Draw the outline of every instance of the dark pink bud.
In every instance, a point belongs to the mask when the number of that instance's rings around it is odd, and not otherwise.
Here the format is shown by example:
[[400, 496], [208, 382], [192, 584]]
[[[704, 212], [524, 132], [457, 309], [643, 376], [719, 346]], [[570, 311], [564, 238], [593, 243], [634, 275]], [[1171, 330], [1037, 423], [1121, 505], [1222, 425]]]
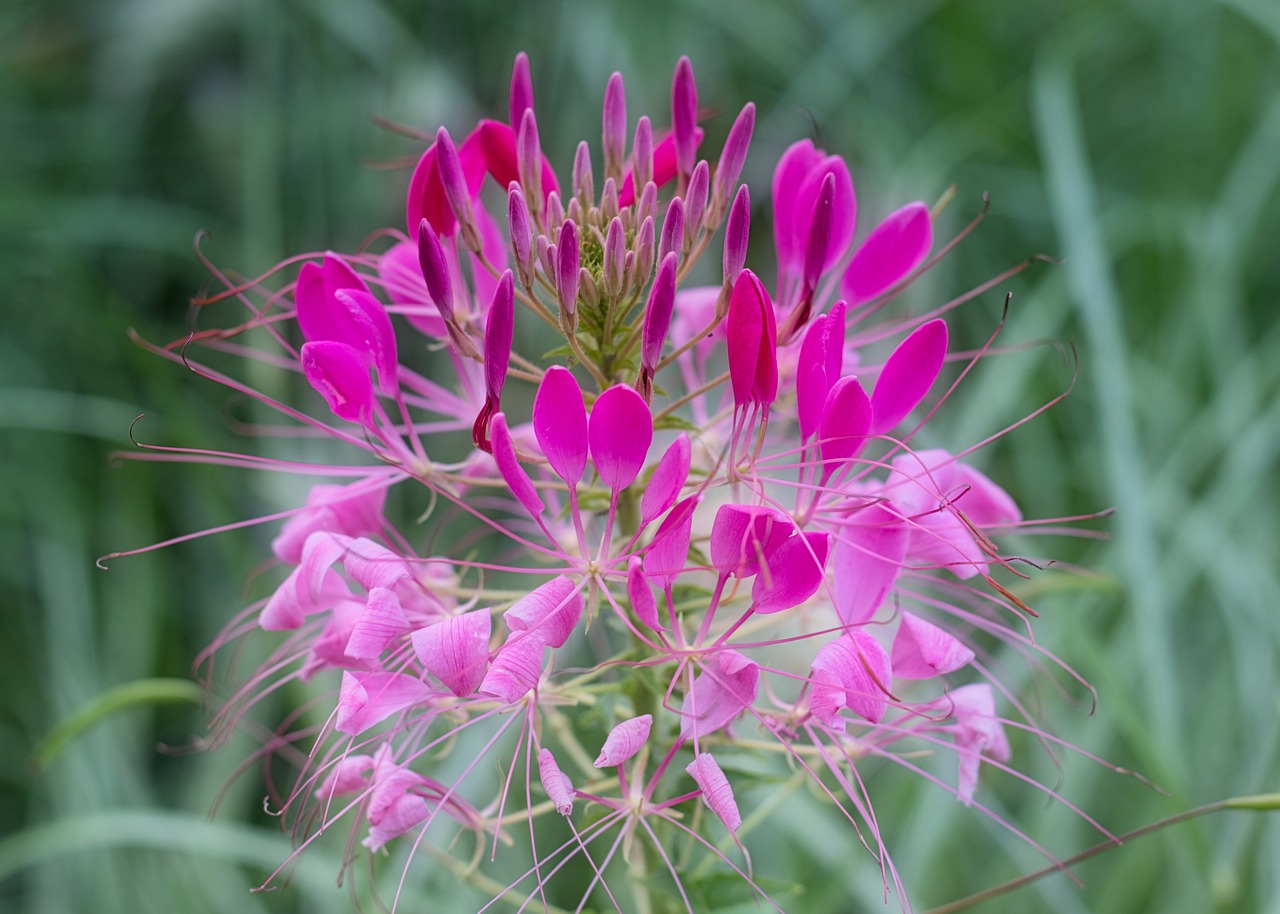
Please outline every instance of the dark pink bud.
[[793, 535], [770, 553], [766, 553], [752, 588], [752, 609], [758, 614], [770, 614], [798, 606], [817, 593], [824, 581], [824, 572], [830, 541], [830, 533], [808, 532]]
[[928, 208], [924, 203], [914, 202], [891, 214], [874, 229], [855, 253], [843, 277], [841, 289], [853, 307], [878, 297], [902, 281], [924, 261], [932, 245], [932, 225]]
[[519, 123], [516, 144], [517, 171], [520, 183], [531, 205], [535, 207], [543, 200], [542, 178], [543, 164], [536, 118], [531, 108], [525, 110]]
[[632, 555], [628, 563], [627, 592], [632, 608], [640, 622], [652, 630], [666, 630], [659, 620], [656, 601], [650, 587], [640, 557]]
[[814, 201], [806, 244], [804, 262], [804, 286], [806, 297], [816, 288], [819, 280], [830, 264], [831, 259], [831, 246], [835, 199], [835, 176], [829, 173], [824, 176]]
[[632, 186], [642, 187], [654, 179], [654, 153], [652, 129], [648, 116], [642, 116], [637, 123], [632, 151]]
[[332, 412], [343, 419], [371, 428], [374, 408], [374, 393], [366, 363], [359, 352], [347, 344], [334, 341], [319, 341], [303, 344], [300, 355], [304, 375], [313, 388], [323, 396]]
[[823, 463], [822, 480], [823, 484], [846, 462], [854, 458], [866, 444], [871, 429], [872, 415], [871, 401], [855, 377], [849, 376], [838, 380], [827, 396], [819, 426], [819, 447]]
[[540, 681], [542, 661], [545, 645], [541, 636], [535, 631], [512, 632], [497, 653], [478, 690], [481, 694], [493, 696], [510, 705], [528, 693]]
[[510, 270], [505, 270], [500, 278], [491, 303], [486, 323], [484, 343], [484, 368], [487, 397], [496, 403], [499, 399], [503, 388], [512, 351], [514, 322], [514, 302], [513, 277]]
[[742, 110], [729, 131], [716, 171], [712, 198], [714, 206], [720, 213], [734, 191], [734, 187], [741, 173], [750, 144], [754, 127], [755, 115], [755, 103], [747, 103]]
[[743, 184], [739, 188], [729, 212], [725, 235], [723, 265], [725, 282], [731, 285], [735, 283], [745, 264], [750, 231], [750, 197], [747, 184]]
[[688, 436], [682, 432], [672, 443], [657, 464], [641, 498], [641, 526], [647, 525], [670, 508], [676, 501], [688, 477], [691, 464], [691, 449]]
[[667, 212], [664, 218], [658, 248], [658, 259], [661, 263], [669, 252], [679, 252], [683, 243], [684, 233], [684, 214], [683, 203], [680, 197], [674, 197], [669, 204]]
[[563, 645], [576, 626], [584, 608], [583, 596], [572, 580], [566, 576], [561, 575], [535, 589], [521, 598], [505, 612], [504, 619], [512, 632], [536, 631], [547, 646], [558, 647]]
[[533, 91], [528, 56], [523, 52], [519, 52], [516, 56], [513, 68], [510, 90], [510, 123], [514, 128], [520, 124], [525, 110], [532, 110], [534, 103]]
[[697, 148], [697, 92], [692, 65], [687, 56], [682, 56], [676, 66], [672, 86], [672, 130], [675, 143], [677, 169], [679, 174], [686, 175], [690, 174], [694, 166]]
[[635, 211], [635, 224], [641, 224], [647, 219], [656, 219], [657, 199], [657, 185], [651, 181], [643, 186]]
[[621, 180], [624, 160], [627, 124], [625, 92], [621, 73], [614, 72], [609, 79], [605, 90], [603, 110], [603, 131], [602, 144], [606, 175]]
[[418, 248], [419, 262], [430, 298], [439, 311], [446, 323], [454, 323], [454, 307], [449, 266], [448, 260], [438, 237], [425, 217], [418, 225]]
[[771, 405], [776, 397], [778, 380], [776, 351], [777, 333], [773, 305], [762, 283], [750, 269], [743, 269], [733, 287], [727, 318], [728, 359], [735, 407], [740, 408], [752, 403], [763, 406]]
[[553, 471], [570, 486], [576, 486], [583, 476], [588, 452], [587, 416], [581, 390], [575, 376], [563, 366], [551, 366], [544, 375], [538, 389], [533, 408], [533, 424], [535, 435]]
[[525, 198], [517, 182], [512, 182], [509, 188], [508, 203], [508, 222], [510, 241], [514, 262], [523, 286], [528, 287], [532, 286], [533, 276], [532, 223]]
[[557, 279], [556, 286], [557, 296], [563, 310], [571, 314], [575, 313], [578, 296], [580, 257], [578, 232], [576, 223], [567, 220], [562, 223], [557, 245], [556, 262], [557, 266], [556, 275]]
[[642, 329], [641, 360], [642, 368], [651, 379], [656, 368], [671, 322], [674, 304], [678, 253], [670, 250], [665, 256], [659, 268], [650, 293]]
[[572, 177], [574, 194], [576, 199], [582, 201], [588, 206], [594, 203], [594, 192], [593, 179], [589, 147], [583, 140], [578, 146], [575, 154]]
[[655, 231], [653, 217], [648, 217], [643, 222], [638, 233], [635, 248], [635, 282], [642, 286], [647, 280], [653, 268], [655, 253]]
[[598, 756], [593, 764], [597, 768], [612, 767], [623, 764], [637, 753], [649, 737], [653, 721], [652, 715], [645, 714], [620, 722], [610, 731]]
[[648, 406], [637, 392], [627, 385], [615, 385], [602, 393], [597, 399], [590, 414], [588, 434], [592, 459], [601, 481], [615, 493], [628, 486], [636, 477], [643, 466], [652, 440], [653, 428], [652, 418]]
[[549, 233], [558, 231], [565, 218], [564, 207], [557, 191], [552, 191], [547, 197], [546, 201], [545, 228]]
[[602, 270], [606, 296], [612, 300], [621, 295], [625, 273], [625, 232], [620, 218], [614, 217], [609, 223], [606, 235], [603, 257], [603, 266]]
[[475, 692], [486, 673], [491, 625], [490, 610], [480, 609], [444, 619], [412, 633], [411, 638], [415, 653], [425, 669], [442, 682], [455, 696], [464, 697]]
[[604, 184], [601, 197], [600, 210], [602, 217], [610, 221], [619, 216], [620, 210], [616, 183], [612, 177], [607, 177]]
[[899, 424], [924, 398], [936, 379], [945, 359], [948, 340], [948, 331], [944, 319], [935, 319], [920, 326], [898, 345], [890, 356], [876, 381], [871, 400], [873, 415], [871, 434], [885, 434]]
[[686, 248], [690, 248], [702, 228], [708, 202], [709, 184], [709, 167], [705, 160], [700, 160], [694, 169], [685, 196], [685, 210], [684, 243]]
[[720, 818], [731, 834], [735, 834], [743, 822], [730, 784], [712, 755], [708, 752], [702, 752], [686, 767], [686, 771], [698, 786], [704, 802], [710, 810]]
[[436, 140], [437, 160], [445, 198], [454, 217], [464, 232], [475, 232], [470, 202], [470, 193], [458, 153], [446, 128], [440, 126]]
[[573, 789], [568, 779], [562, 772], [549, 749], [543, 747], [538, 754], [539, 774], [542, 785], [557, 812], [564, 816], [572, 815]]
[[899, 628], [892, 647], [891, 661], [894, 675], [901, 678], [914, 679], [926, 679], [956, 671], [974, 659], [974, 652], [965, 646], [956, 638], [940, 628], [909, 612], [903, 612]]
[[852, 238], [856, 224], [856, 201], [851, 177], [843, 160], [837, 156], [828, 156], [814, 148], [811, 140], [802, 140], [788, 148], [780, 160], [774, 174], [772, 189], [774, 212], [774, 227], [780, 272], [784, 275], [792, 275], [803, 268], [815, 200], [828, 173], [834, 177], [835, 183], [827, 248], [833, 259], [824, 265], [819, 273], [825, 273], [848, 245]]

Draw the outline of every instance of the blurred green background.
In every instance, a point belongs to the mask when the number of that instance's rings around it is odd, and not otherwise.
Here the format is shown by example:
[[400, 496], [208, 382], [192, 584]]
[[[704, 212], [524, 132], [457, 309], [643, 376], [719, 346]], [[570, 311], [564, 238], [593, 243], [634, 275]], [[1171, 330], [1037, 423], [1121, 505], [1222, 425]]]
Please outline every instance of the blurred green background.
[[[531, 54], [543, 144], [565, 172], [578, 137], [598, 142], [599, 104], [610, 71], [625, 72], [630, 115], [648, 111], [665, 124], [671, 67], [682, 52], [693, 59], [714, 145], [743, 100], [755, 99], [761, 115], [746, 173], [760, 217], [776, 153], [806, 134], [852, 161], [864, 232], [878, 213], [959, 186], [945, 223], [954, 230], [992, 193], [991, 216], [910, 300], [926, 308], [1037, 252], [1064, 259], [1026, 271], [960, 312], [956, 333], [971, 346], [986, 338], [1007, 290], [1015, 299], [1002, 341], [1074, 344], [1082, 374], [1069, 399], [980, 458], [1035, 517], [1117, 508], [1107, 541], [1037, 541], [1036, 548], [1103, 572], [1098, 578], [1042, 577], [1036, 637], [1097, 686], [1100, 706], [1045, 690], [1046, 723], [1073, 744], [1150, 777], [1165, 793], [1066, 753], [1061, 770], [1022, 739], [1018, 761], [1119, 833], [1215, 798], [1280, 789], [1280, 492], [1280, 191], [1280, 5], [1266, 0], [1085, 0], [1069, 3], [652, 0], [646, 4], [255, 0], [8, 2], [0, 12], [0, 535], [5, 606], [0, 623], [0, 910], [18, 912], [345, 911], [351, 899], [332, 883], [337, 846], [310, 855], [281, 892], [248, 894], [289, 849], [261, 808], [259, 773], [233, 781], [216, 817], [208, 810], [251, 744], [193, 753], [206, 712], [182, 700], [113, 712], [42, 766], [34, 752], [53, 727], [109, 688], [148, 677], [187, 677], [194, 656], [243, 602], [243, 581], [264, 557], [270, 531], [225, 535], [94, 569], [94, 557], [248, 516], [273, 503], [269, 484], [238, 471], [109, 462], [139, 412], [149, 441], [235, 448], [223, 392], [129, 344], [127, 327], [160, 341], [183, 334], [189, 299], [207, 284], [190, 242], [205, 227], [213, 260], [248, 274], [299, 250], [354, 249], [376, 226], [399, 223], [406, 172], [372, 167], [416, 155], [419, 145], [374, 126], [369, 116], [459, 133], [482, 114], [503, 116], [513, 53]], [[1234, 812], [1180, 827], [1080, 866], [1081, 889], [1059, 875], [987, 905], [989, 911], [1139, 912], [1280, 911], [1280, 816]], [[1040, 867], [1029, 845], [904, 773], [867, 766], [882, 828], [919, 910]], [[971, 443], [1028, 413], [1069, 384], [1071, 369], [1051, 346], [986, 361], [937, 420], [937, 441]], [[879, 873], [838, 821], [779, 823], [786, 852], [768, 867], [806, 884], [795, 911], [882, 910]], [[1062, 857], [1098, 839], [1070, 812], [1006, 777], [983, 787], [995, 808]], [[405, 910], [452, 911], [447, 894]], [[771, 241], [757, 231], [754, 258], [767, 265]]]

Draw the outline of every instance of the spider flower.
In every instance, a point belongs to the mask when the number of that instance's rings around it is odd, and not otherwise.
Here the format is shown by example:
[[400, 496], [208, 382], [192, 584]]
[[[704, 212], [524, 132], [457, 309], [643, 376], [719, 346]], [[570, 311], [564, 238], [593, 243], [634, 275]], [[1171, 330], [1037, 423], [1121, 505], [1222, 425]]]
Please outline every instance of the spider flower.
[[[615, 72], [604, 89], [601, 151], [579, 143], [565, 187], [542, 152], [529, 61], [521, 54], [513, 70], [508, 120], [438, 128], [404, 185], [406, 229], [386, 228], [377, 247], [296, 257], [252, 283], [231, 282], [204, 310], [242, 308], [239, 320], [156, 351], [280, 415], [277, 432], [331, 437], [341, 463], [143, 446], [140, 458], [200, 460], [317, 478], [303, 504], [261, 522], [284, 521], [272, 543], [275, 583], [217, 639], [205, 661], [247, 638], [270, 645], [269, 659], [229, 696], [217, 720], [222, 733], [292, 679], [330, 690], [281, 726], [262, 754], [288, 750], [298, 769], [276, 804], [301, 841], [346, 823], [358, 845], [379, 852], [401, 846], [402, 885], [467, 831], [495, 848], [482, 862], [454, 870], [546, 904], [550, 889], [621, 910], [612, 888], [629, 868], [693, 910], [688, 883], [717, 868], [740, 875], [768, 908], [785, 909], [756, 882], [748, 852], [763, 791], [779, 779], [808, 780], [863, 841], [876, 877], [910, 906], [890, 856], [893, 810], [873, 808], [874, 784], [860, 771], [867, 756], [885, 757], [981, 810], [985, 776], [1009, 770], [1021, 748], [1007, 734], [1041, 727], [1003, 681], [1008, 656], [1065, 669], [1025, 631], [1031, 612], [1011, 588], [1035, 567], [1007, 553], [1006, 538], [1031, 532], [1011, 496], [971, 464], [972, 441], [917, 451], [912, 442], [975, 358], [952, 347], [943, 306], [918, 314], [889, 307], [929, 261], [936, 215], [922, 202], [906, 202], [856, 243], [858, 210], [849, 163], [803, 138], [788, 147], [773, 171], [771, 208], [754, 213], [743, 175], [755, 123], [755, 106], [743, 106], [719, 148], [699, 120], [699, 90], [688, 58], [675, 67], [669, 114], [629, 122], [624, 78]], [[302, 376], [304, 397], [288, 404], [239, 379], [249, 358]], [[683, 284], [707, 249], [723, 252], [719, 285], [692, 289]], [[748, 250], [750, 220], [772, 221], [773, 258]], [[922, 749], [955, 761], [926, 770], [915, 761]], [[561, 341], [552, 350], [529, 341], [536, 324]], [[737, 849], [722, 851], [723, 825]]]

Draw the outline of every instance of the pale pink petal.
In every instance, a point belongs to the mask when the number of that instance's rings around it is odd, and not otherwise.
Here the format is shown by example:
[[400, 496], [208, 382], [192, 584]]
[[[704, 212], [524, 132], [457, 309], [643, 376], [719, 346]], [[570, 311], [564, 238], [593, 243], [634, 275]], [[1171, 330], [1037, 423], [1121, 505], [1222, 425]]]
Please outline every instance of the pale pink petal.
[[341, 556], [345, 570], [358, 583], [368, 591], [380, 587], [392, 589], [403, 582], [413, 581], [413, 577], [406, 560], [398, 554], [371, 540], [362, 537], [349, 542]]
[[649, 737], [653, 721], [652, 714], [645, 714], [620, 722], [610, 731], [598, 756], [593, 765], [598, 768], [611, 767], [623, 764], [637, 753]]
[[670, 508], [676, 501], [688, 477], [691, 464], [691, 449], [688, 435], [681, 433], [666, 450], [652, 473], [641, 497], [641, 526], [647, 525]]
[[572, 786], [557, 764], [553, 755], [549, 749], [541, 748], [538, 759], [540, 779], [543, 787], [558, 813], [567, 817], [572, 814], [573, 792]]
[[375, 587], [370, 591], [365, 610], [353, 630], [346, 648], [347, 655], [357, 659], [370, 659], [378, 656], [394, 641], [410, 628], [396, 593], [385, 588]]
[[479, 693], [498, 698], [509, 705], [528, 693], [541, 679], [543, 653], [545, 644], [538, 630], [513, 632], [499, 650], [479, 687]]
[[325, 400], [332, 412], [340, 418], [366, 426], [371, 426], [374, 404], [374, 393], [366, 364], [358, 351], [344, 343], [332, 341], [319, 341], [304, 343], [300, 354], [303, 371], [308, 382]]
[[632, 608], [640, 622], [651, 629], [665, 631], [666, 627], [659, 620], [656, 600], [648, 583], [640, 557], [632, 555], [628, 563], [627, 592]]
[[911, 529], [892, 511], [877, 503], [858, 511], [839, 534], [834, 553], [834, 605], [840, 619], [846, 626], [859, 625], [870, 620], [888, 595], [904, 563], [911, 536]]
[[428, 700], [432, 691], [420, 680], [406, 674], [381, 672], [344, 672], [334, 725], [339, 732], [356, 735], [390, 716]]
[[345, 554], [350, 542], [346, 536], [325, 532], [312, 533], [305, 543], [298, 571], [299, 592], [303, 599], [319, 605], [331, 605], [334, 600], [348, 596], [348, 587], [330, 567]]
[[980, 527], [1014, 524], [1019, 522], [1022, 517], [1020, 510], [1009, 494], [979, 471], [965, 464], [957, 462], [956, 467], [960, 484], [968, 487], [967, 491], [955, 500], [956, 507], [960, 509], [971, 522]]
[[584, 599], [579, 589], [569, 577], [561, 575], [529, 592], [504, 613], [504, 619], [512, 632], [537, 631], [546, 645], [552, 647], [561, 647], [575, 628], [584, 608]]
[[758, 614], [770, 614], [798, 606], [817, 593], [824, 581], [824, 573], [830, 542], [830, 533], [806, 532], [792, 536], [771, 552], [766, 553], [752, 588], [752, 610]]
[[845, 690], [843, 706], [871, 723], [879, 723], [883, 718], [887, 705], [887, 691], [891, 676], [891, 664], [888, 654], [875, 638], [861, 629], [853, 629], [819, 650], [812, 664], [813, 671], [828, 674], [820, 678], [820, 706], [815, 712], [831, 718], [839, 710], [838, 697], [832, 692], [835, 682], [841, 683]]
[[553, 471], [572, 487], [583, 477], [588, 451], [587, 415], [581, 390], [577, 380], [567, 368], [553, 364], [545, 373], [537, 391], [533, 408], [533, 426], [536, 438]]
[[908, 679], [926, 679], [958, 670], [974, 659], [974, 653], [953, 636], [942, 629], [909, 612], [904, 611], [892, 647], [891, 659], [894, 675]]
[[744, 711], [755, 699], [758, 690], [759, 666], [740, 652], [725, 649], [716, 653], [706, 660], [704, 670], [695, 678], [692, 689], [685, 697], [681, 709], [681, 737], [702, 737], [723, 727]]
[[841, 286], [842, 292], [853, 308], [878, 297], [902, 281], [924, 261], [932, 245], [932, 225], [928, 208], [924, 203], [914, 202], [887, 216], [869, 235], [855, 253], [844, 275]]
[[941, 318], [921, 325], [898, 345], [890, 356], [876, 381], [871, 400], [873, 413], [872, 434], [885, 434], [896, 426], [921, 402], [935, 381], [945, 359], [948, 340], [947, 325]]
[[411, 638], [415, 653], [424, 668], [442, 682], [453, 694], [462, 697], [472, 694], [484, 679], [488, 662], [489, 639], [491, 632], [491, 616], [487, 608], [445, 618], [434, 624], [413, 632]]
[[702, 752], [686, 768], [686, 772], [691, 776], [700, 789], [704, 802], [723, 822], [730, 832], [735, 834], [743, 822], [731, 786], [718, 764], [709, 752]]
[[303, 545], [311, 533], [322, 530], [353, 536], [376, 532], [381, 528], [386, 486], [370, 486], [366, 483], [358, 482], [347, 486], [320, 484], [312, 487], [307, 496], [305, 509], [285, 522], [279, 535], [271, 542], [273, 552], [280, 560], [293, 564], [300, 562]]
[[776, 322], [772, 302], [761, 281], [750, 269], [743, 269], [733, 287], [727, 317], [728, 358], [731, 384], [736, 408], [750, 403], [767, 406], [776, 399], [778, 382]]
[[365, 790], [371, 784], [368, 775], [373, 766], [373, 757], [362, 754], [353, 754], [341, 759], [326, 776], [314, 794], [317, 798], [322, 799]]
[[652, 440], [653, 422], [649, 407], [635, 390], [627, 385], [620, 384], [609, 388], [598, 397], [590, 414], [588, 435], [592, 460], [602, 482], [615, 492], [627, 487], [636, 477], [643, 466]]

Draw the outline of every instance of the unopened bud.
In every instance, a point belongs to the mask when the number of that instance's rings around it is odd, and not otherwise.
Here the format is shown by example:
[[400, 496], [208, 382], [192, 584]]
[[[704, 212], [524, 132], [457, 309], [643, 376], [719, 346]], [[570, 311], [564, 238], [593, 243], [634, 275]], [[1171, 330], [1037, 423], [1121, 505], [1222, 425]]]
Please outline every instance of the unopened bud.
[[605, 90], [603, 113], [603, 151], [606, 176], [621, 182], [624, 168], [626, 133], [627, 129], [625, 91], [621, 74], [615, 71], [611, 76]]

